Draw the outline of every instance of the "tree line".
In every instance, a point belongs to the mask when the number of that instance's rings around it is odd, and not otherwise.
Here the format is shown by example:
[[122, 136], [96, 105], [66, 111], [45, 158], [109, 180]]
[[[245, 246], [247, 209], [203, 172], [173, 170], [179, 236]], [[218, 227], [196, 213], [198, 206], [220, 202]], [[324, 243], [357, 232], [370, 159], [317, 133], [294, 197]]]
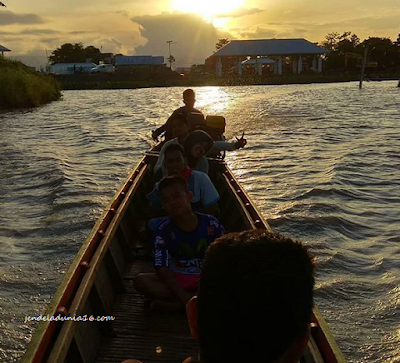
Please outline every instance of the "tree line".
[[370, 37], [361, 42], [358, 36], [349, 31], [341, 34], [336, 32], [327, 34], [325, 38], [320, 45], [329, 52], [325, 57], [325, 70], [332, 70], [352, 69], [360, 66], [361, 61], [364, 57], [366, 47], [367, 49], [367, 59], [371, 67], [375, 67], [378, 71], [393, 70], [400, 67], [400, 33], [396, 41], [392, 41], [390, 38], [378, 37]]
[[77, 43], [73, 44], [69, 43], [65, 43], [51, 53], [52, 54], [48, 57], [50, 64], [61, 63], [84, 63], [89, 58], [91, 62], [98, 63], [104, 60], [104, 56], [100, 50], [92, 45], [84, 47], [83, 43]]

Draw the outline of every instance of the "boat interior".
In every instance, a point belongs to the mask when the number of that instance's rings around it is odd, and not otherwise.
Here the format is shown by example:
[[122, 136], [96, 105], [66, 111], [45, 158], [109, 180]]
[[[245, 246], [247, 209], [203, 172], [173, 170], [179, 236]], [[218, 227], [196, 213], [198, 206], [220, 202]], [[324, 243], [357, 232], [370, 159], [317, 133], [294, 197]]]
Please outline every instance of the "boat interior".
[[[95, 362], [104, 363], [119, 362], [129, 358], [134, 358], [140, 360], [144, 363], [159, 362], [182, 362], [188, 357], [198, 357], [198, 346], [191, 336], [186, 317], [185, 312], [154, 312], [146, 313], [146, 301], [142, 295], [135, 291], [133, 284], [134, 277], [141, 272], [153, 272], [150, 239], [146, 225], [151, 216], [146, 213], [149, 205], [145, 195], [152, 190], [155, 181], [151, 170], [152, 162], [157, 159], [148, 154], [147, 159], [147, 166], [148, 170], [131, 201], [121, 224], [120, 238], [125, 241], [128, 253], [132, 258], [120, 264], [125, 264], [121, 285], [126, 292], [116, 295], [112, 313], [116, 320], [111, 323], [114, 334], [103, 339]], [[210, 166], [210, 176], [221, 196], [221, 200], [219, 204], [220, 212], [220, 221], [228, 231], [238, 231], [253, 228], [251, 218], [246, 218], [239, 201], [232, 195], [233, 191], [225, 181], [223, 173], [223, 163], [216, 160]]]
[[[150, 150], [134, 169], [101, 216], [73, 262], [64, 281], [55, 295], [48, 312], [50, 315], [75, 316], [112, 316], [115, 320], [98, 322], [81, 322], [71, 321], [42, 323], [34, 335], [22, 362], [119, 363], [126, 359], [136, 359], [146, 363], [166, 362], [173, 363], [183, 362], [187, 357], [198, 357], [198, 343], [191, 337], [185, 312], [149, 312], [146, 306], [146, 299], [134, 289], [133, 280], [138, 273], [153, 271], [152, 262], [152, 248], [147, 223], [152, 216], [146, 196], [153, 189], [155, 178], [152, 169], [158, 154]], [[220, 220], [227, 232], [258, 228], [270, 229], [222, 159], [210, 161], [210, 177], [214, 183], [221, 197], [219, 202]], [[302, 359], [302, 363], [337, 361], [323, 358], [315, 340], [311, 339], [307, 350]], [[330, 347], [322, 332], [323, 342]]]

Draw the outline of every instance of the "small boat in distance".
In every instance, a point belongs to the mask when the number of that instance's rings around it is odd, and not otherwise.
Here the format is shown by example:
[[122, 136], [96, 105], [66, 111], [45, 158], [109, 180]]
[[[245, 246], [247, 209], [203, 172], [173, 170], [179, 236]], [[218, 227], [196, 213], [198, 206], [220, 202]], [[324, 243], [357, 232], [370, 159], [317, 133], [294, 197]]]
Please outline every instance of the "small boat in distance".
[[[59, 317], [54, 320], [41, 322], [35, 332], [23, 358], [22, 363], [104, 362], [120, 362], [131, 357], [147, 363], [160, 362], [178, 363], [190, 356], [198, 356], [198, 343], [192, 339], [185, 315], [180, 312], [164, 314], [144, 314], [144, 298], [134, 289], [133, 279], [138, 273], [152, 270], [150, 241], [145, 227], [147, 220], [147, 203], [146, 194], [152, 189], [154, 182], [153, 168], [159, 153], [154, 149], [147, 152], [130, 174], [102, 214], [74, 259], [63, 281], [55, 294], [47, 312], [49, 317]], [[227, 232], [239, 231], [258, 228], [271, 230], [269, 226], [223, 160], [211, 158], [209, 175], [220, 194], [220, 219]], [[301, 363], [342, 363], [346, 362], [318, 309], [313, 312], [312, 334]], [[72, 317], [86, 317], [90, 321], [74, 321]], [[97, 321], [97, 317], [103, 317], [104, 321]]]

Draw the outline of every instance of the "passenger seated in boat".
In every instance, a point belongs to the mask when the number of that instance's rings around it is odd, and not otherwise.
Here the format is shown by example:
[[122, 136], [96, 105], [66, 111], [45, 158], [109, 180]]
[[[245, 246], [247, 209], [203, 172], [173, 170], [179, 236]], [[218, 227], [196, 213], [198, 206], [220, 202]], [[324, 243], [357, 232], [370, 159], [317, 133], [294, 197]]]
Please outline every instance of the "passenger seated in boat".
[[206, 154], [215, 154], [221, 151], [227, 151], [236, 150], [242, 148], [247, 144], [247, 140], [244, 138], [244, 134], [234, 142], [220, 141], [213, 141], [207, 133], [201, 130], [197, 130], [189, 133], [189, 127], [187, 119], [183, 118], [178, 118], [173, 121], [173, 131], [175, 138], [166, 142], [160, 150], [159, 156], [153, 169], [154, 173], [158, 173], [162, 169], [162, 175], [166, 176], [166, 171], [163, 165], [164, 155], [166, 147], [171, 144], [179, 144], [184, 146], [186, 155], [188, 159], [188, 163], [192, 169], [208, 174], [209, 166]]
[[188, 135], [184, 142], [184, 149], [187, 160], [187, 163], [189, 167], [195, 170], [201, 171], [207, 174], [209, 168], [207, 159], [205, 156], [211, 149], [214, 143], [211, 137], [205, 132], [201, 130], [196, 130]]
[[[172, 133], [172, 127], [171, 123], [174, 118], [178, 116], [184, 116], [187, 118], [190, 113], [203, 114], [197, 109], [193, 107], [196, 101], [195, 92], [191, 89], [186, 89], [183, 93], [183, 103], [186, 105], [177, 109], [176, 109], [168, 119], [165, 124], [155, 130], [152, 131], [152, 138], [156, 141], [158, 141], [158, 137], [165, 132], [165, 141], [169, 140], [173, 138]], [[204, 120], [204, 114], [203, 117]]]
[[206, 154], [214, 154], [223, 151], [236, 150], [242, 148], [247, 144], [247, 140], [245, 139], [243, 133], [242, 137], [235, 142], [217, 141], [213, 141], [211, 137], [205, 132], [201, 130], [195, 130], [187, 136], [184, 142], [184, 148], [189, 167], [195, 170], [201, 171], [208, 174], [209, 166]]
[[161, 219], [161, 223], [153, 232], [154, 260], [155, 273], [139, 274], [134, 281], [136, 289], [152, 300], [150, 308], [157, 310], [175, 310], [184, 308], [187, 303], [197, 289], [200, 271], [206, 250], [211, 242], [223, 234], [223, 228], [217, 219], [212, 216], [193, 212], [191, 205], [193, 195], [189, 190], [186, 182], [181, 176], [165, 177], [159, 184], [159, 191], [164, 209], [169, 217]]
[[242, 363], [246, 362], [283, 363], [299, 363], [310, 336], [310, 322], [313, 304], [314, 266], [312, 259], [303, 245], [288, 238], [261, 229], [223, 235], [209, 247], [202, 269], [197, 297], [193, 297], [187, 305], [186, 309], [193, 337], [200, 341], [200, 361], [204, 363], [217, 362]]
[[[178, 144], [169, 144], [164, 151], [164, 165], [168, 176], [177, 175], [181, 176], [187, 181], [189, 189], [193, 195], [191, 201], [193, 210], [197, 212], [216, 215], [218, 214], [218, 208], [217, 203], [220, 197], [215, 187], [207, 174], [188, 168], [185, 157], [183, 147]], [[147, 197], [152, 207], [156, 210], [160, 210], [162, 207], [162, 201], [159, 192], [159, 186], [160, 182], [157, 182], [154, 187], [152, 192], [147, 195]]]
[[169, 146], [167, 145], [176, 144], [183, 145], [186, 138], [190, 134], [188, 120], [186, 116], [182, 115], [176, 115], [178, 116], [171, 121], [172, 133], [174, 138], [165, 142], [160, 150], [159, 155], [155, 164], [153, 170], [155, 174], [161, 171], [163, 176], [167, 174], [164, 165], [163, 167], [165, 149]]
[[[310, 321], [313, 304], [314, 270], [314, 263], [305, 246], [279, 235], [258, 229], [254, 230], [227, 234], [219, 238], [208, 248], [201, 272], [198, 293], [185, 305], [192, 335], [200, 344], [200, 361], [189, 358], [182, 363], [254, 363], [258, 362], [269, 363], [299, 363], [310, 337]], [[123, 363], [137, 363], [134, 359]]]

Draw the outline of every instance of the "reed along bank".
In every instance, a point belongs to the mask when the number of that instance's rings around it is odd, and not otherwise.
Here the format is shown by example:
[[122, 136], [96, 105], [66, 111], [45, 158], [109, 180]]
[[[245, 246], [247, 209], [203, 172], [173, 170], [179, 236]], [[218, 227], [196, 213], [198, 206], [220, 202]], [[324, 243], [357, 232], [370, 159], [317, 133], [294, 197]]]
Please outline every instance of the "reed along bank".
[[34, 71], [20, 62], [6, 59], [0, 56], [0, 109], [9, 109], [35, 107], [60, 99], [61, 95], [61, 87], [57, 81], [52, 77]]

